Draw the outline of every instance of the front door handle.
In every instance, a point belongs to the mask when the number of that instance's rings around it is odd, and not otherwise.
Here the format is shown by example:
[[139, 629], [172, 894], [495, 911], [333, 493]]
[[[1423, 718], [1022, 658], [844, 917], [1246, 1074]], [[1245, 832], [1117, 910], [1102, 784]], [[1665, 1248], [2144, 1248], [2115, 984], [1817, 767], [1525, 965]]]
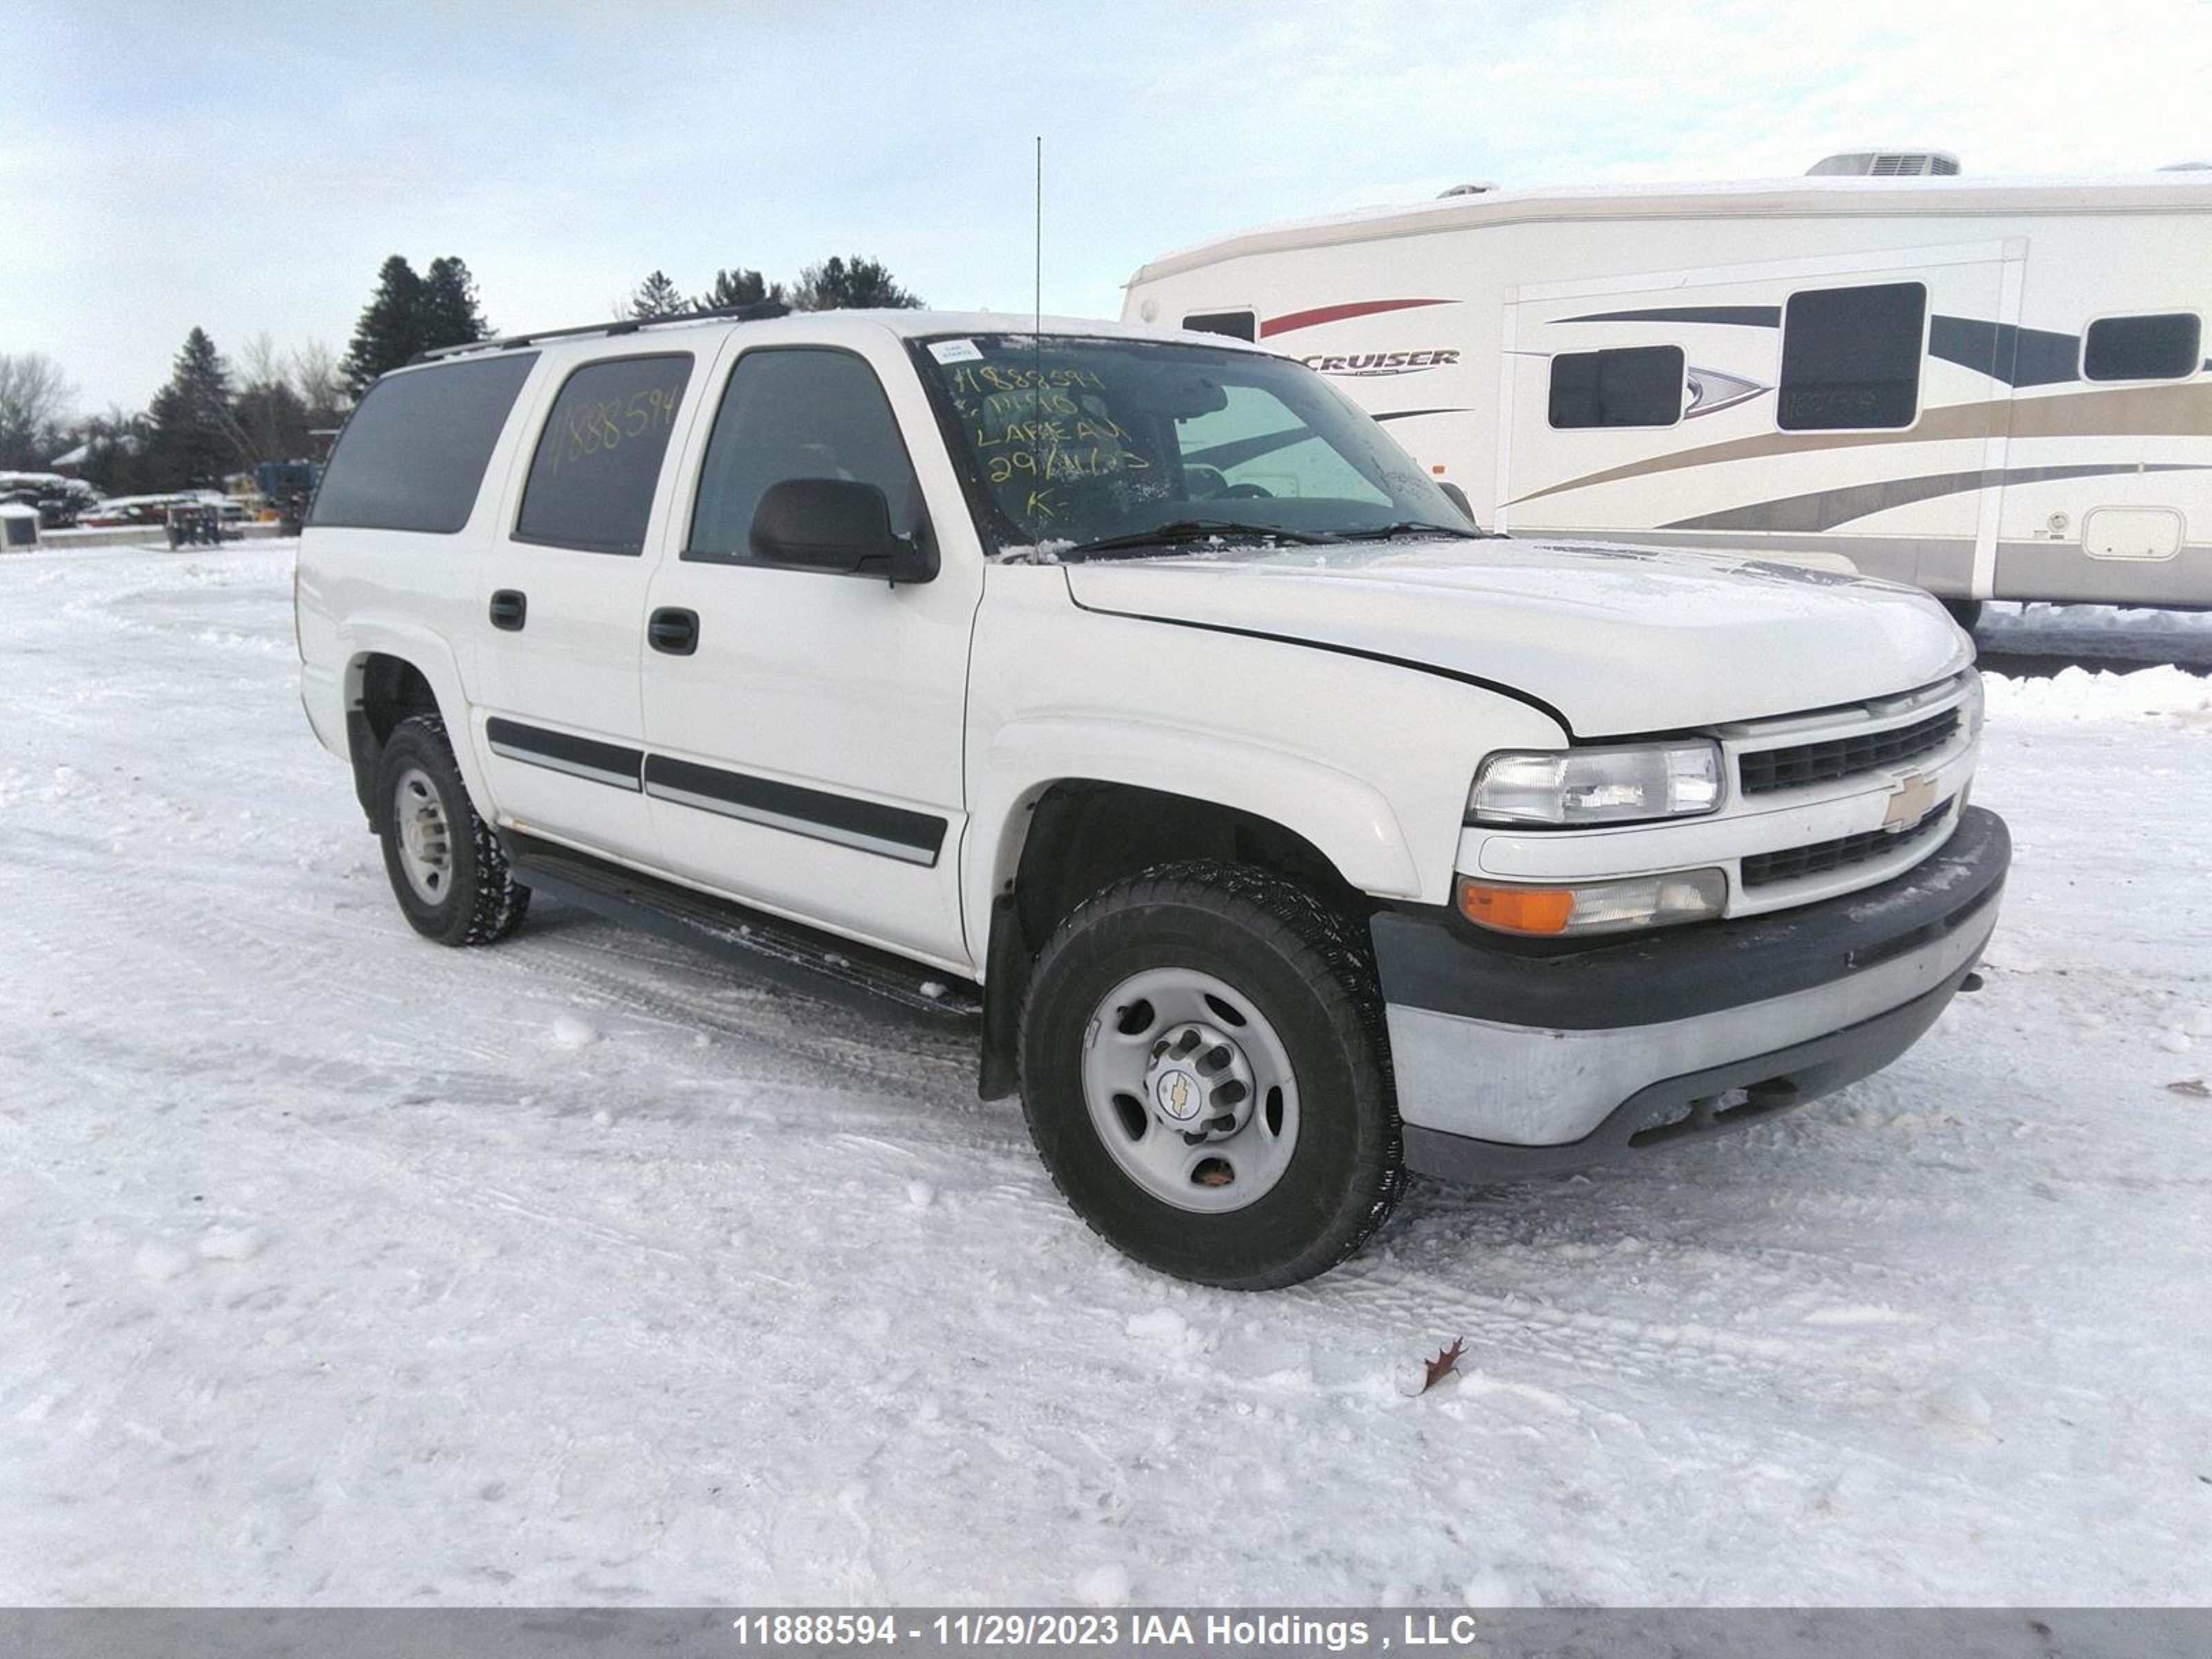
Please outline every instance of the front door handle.
[[493, 627], [505, 631], [520, 631], [524, 628], [526, 617], [526, 595], [519, 590], [499, 590], [491, 594], [489, 607], [489, 617]]
[[647, 630], [647, 641], [653, 649], [667, 654], [687, 656], [696, 653], [699, 638], [699, 619], [696, 611], [677, 608], [662, 608], [651, 612]]

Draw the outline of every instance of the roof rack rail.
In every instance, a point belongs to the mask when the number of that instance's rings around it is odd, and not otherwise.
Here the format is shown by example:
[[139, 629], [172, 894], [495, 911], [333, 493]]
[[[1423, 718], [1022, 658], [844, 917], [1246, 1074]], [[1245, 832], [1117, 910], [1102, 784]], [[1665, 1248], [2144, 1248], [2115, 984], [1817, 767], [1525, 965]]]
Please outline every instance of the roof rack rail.
[[550, 340], [598, 335], [613, 337], [627, 335], [648, 327], [717, 320], [753, 321], [771, 319], [788, 314], [792, 307], [780, 300], [764, 300], [741, 305], [711, 308], [651, 319], [623, 319], [604, 323], [540, 331], [425, 349], [408, 360], [410, 366], [468, 353], [514, 349]]

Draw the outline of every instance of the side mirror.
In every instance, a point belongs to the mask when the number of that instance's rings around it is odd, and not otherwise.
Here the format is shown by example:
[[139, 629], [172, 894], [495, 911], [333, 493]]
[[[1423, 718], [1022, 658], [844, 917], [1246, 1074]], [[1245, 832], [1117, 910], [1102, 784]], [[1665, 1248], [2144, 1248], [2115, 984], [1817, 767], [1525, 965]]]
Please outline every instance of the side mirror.
[[1454, 483], [1438, 481], [1438, 488], [1466, 517], [1471, 526], [1476, 522], [1469, 499], [1462, 488]]
[[771, 485], [760, 498], [749, 534], [752, 558], [774, 566], [865, 577], [895, 583], [921, 583], [935, 577], [939, 563], [935, 550], [919, 538], [901, 538], [893, 532], [885, 494], [876, 485], [832, 477], [782, 480]]

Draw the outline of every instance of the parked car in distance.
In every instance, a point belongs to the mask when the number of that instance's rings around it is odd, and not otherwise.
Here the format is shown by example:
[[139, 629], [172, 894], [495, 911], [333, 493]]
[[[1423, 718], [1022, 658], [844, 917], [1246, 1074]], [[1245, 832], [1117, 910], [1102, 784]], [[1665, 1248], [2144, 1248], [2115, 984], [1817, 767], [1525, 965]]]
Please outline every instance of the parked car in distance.
[[2002, 822], [1969, 803], [1982, 712], [1970, 641], [1924, 593], [1829, 573], [1665, 550], [1556, 547], [1488, 536], [1370, 419], [1311, 370], [1243, 343], [1114, 324], [903, 313], [752, 314], [525, 336], [439, 355], [378, 381], [337, 442], [301, 542], [296, 594], [305, 707], [320, 740], [347, 758], [402, 912], [425, 937], [459, 946], [505, 939], [540, 894], [635, 918], [784, 977], [867, 998], [895, 1017], [971, 1023], [985, 1097], [1018, 1094], [1041, 1156], [1077, 1212], [1132, 1257], [1182, 1278], [1243, 1289], [1290, 1285], [1343, 1260], [1388, 1215], [1408, 1168], [1479, 1182], [1553, 1170], [1758, 1121], [1877, 1069], [1916, 1041], [1971, 975], [1995, 923], [2009, 849]]

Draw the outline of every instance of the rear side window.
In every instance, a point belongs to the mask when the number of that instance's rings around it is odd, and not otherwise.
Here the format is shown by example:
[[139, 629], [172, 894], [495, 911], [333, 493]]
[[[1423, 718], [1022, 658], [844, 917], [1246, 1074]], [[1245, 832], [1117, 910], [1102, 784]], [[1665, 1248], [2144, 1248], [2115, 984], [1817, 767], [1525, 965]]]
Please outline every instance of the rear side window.
[[371, 387], [347, 423], [334, 450], [309, 514], [311, 525], [450, 534], [462, 531], [472, 513], [488, 464], [518, 394], [537, 359], [533, 353], [466, 360], [386, 376]]
[[548, 416], [528, 476], [515, 531], [517, 540], [620, 556], [642, 553], [654, 492], [693, 360], [689, 353], [603, 360], [578, 368], [564, 382]]
[[921, 494], [895, 416], [872, 368], [850, 352], [811, 347], [750, 350], [740, 358], [729, 380], [705, 457], [685, 560], [726, 562], [750, 562], [750, 526], [761, 497], [775, 483], [799, 479], [840, 479], [874, 484], [885, 494], [895, 533], [913, 534], [921, 516]]
[[2200, 318], [2190, 313], [2158, 315], [2101, 319], [2090, 324], [2085, 338], [2082, 374], [2088, 380], [2176, 380], [2196, 373], [2200, 362], [2202, 332]]
[[1256, 334], [1255, 313], [1248, 310], [1187, 314], [1182, 319], [1182, 326], [1187, 330], [1218, 334], [1247, 342], [1255, 342]]
[[1680, 419], [1685, 373], [1685, 352], [1675, 345], [1618, 349], [1560, 355], [1553, 358], [1549, 394], [1549, 424], [1555, 428], [1672, 426]]
[[1785, 430], [1898, 428], [1911, 426], [1917, 417], [1926, 302], [1925, 286], [1917, 282], [1803, 292], [1792, 295], [1786, 307], [1778, 409], [1778, 425]]

